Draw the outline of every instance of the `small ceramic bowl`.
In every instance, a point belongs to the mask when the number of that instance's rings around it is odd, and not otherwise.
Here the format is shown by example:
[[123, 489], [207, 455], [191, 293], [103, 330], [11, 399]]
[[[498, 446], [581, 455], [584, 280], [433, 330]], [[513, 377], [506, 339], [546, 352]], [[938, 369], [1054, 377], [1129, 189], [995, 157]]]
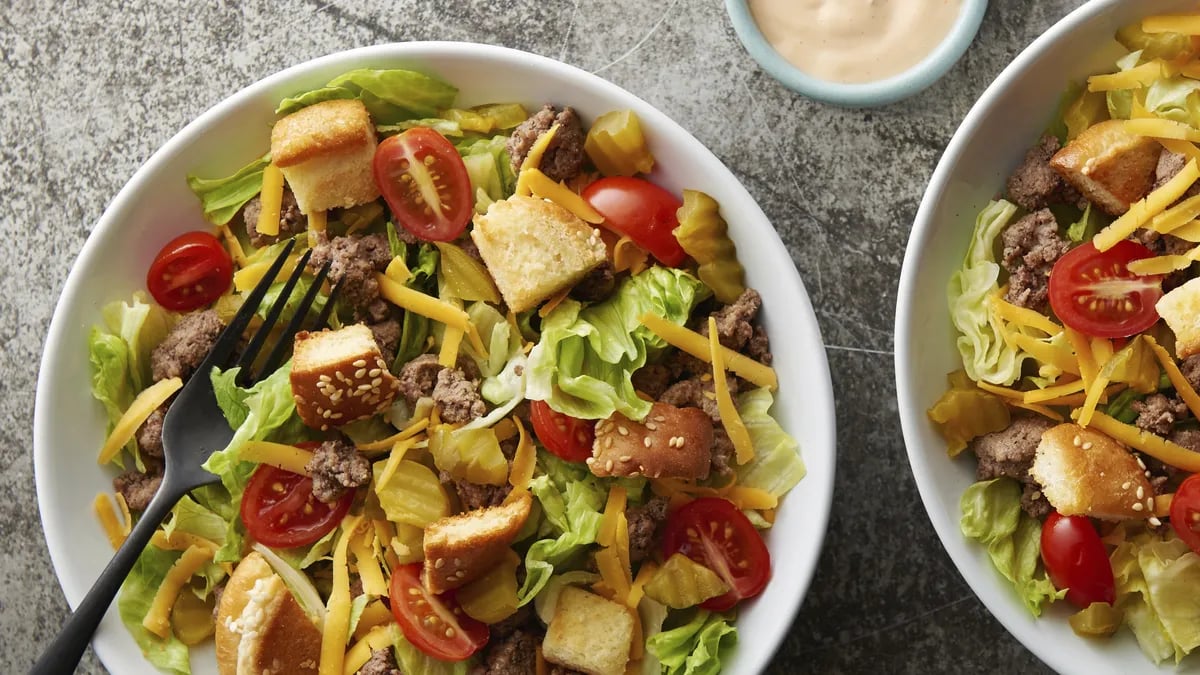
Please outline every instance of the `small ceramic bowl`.
[[790, 89], [812, 99], [844, 107], [863, 108], [883, 106], [912, 96], [927, 88], [943, 76], [959, 59], [975, 37], [983, 18], [988, 0], [963, 0], [961, 12], [956, 22], [942, 42], [920, 62], [900, 74], [876, 82], [848, 84], [819, 79], [802, 71], [790, 63], [771, 46], [760, 30], [750, 10], [748, 0], [725, 0], [726, 8], [736, 32], [749, 54], [774, 78]]

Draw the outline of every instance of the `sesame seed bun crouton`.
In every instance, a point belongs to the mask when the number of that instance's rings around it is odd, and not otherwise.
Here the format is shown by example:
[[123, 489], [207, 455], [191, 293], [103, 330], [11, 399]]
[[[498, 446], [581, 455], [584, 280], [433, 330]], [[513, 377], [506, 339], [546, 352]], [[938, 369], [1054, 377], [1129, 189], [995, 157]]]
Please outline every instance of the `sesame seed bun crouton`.
[[1155, 139], [1137, 135], [1127, 131], [1121, 120], [1111, 120], [1092, 125], [1055, 154], [1049, 164], [1066, 180], [1088, 199], [1113, 217], [1125, 213], [1131, 204], [1145, 197], [1153, 187], [1161, 146]]
[[522, 492], [504, 504], [472, 511], [439, 519], [425, 528], [423, 544], [424, 556], [423, 583], [430, 592], [441, 593], [464, 585], [484, 575], [505, 558], [510, 550], [510, 546], [530, 515], [532, 498], [528, 492]]
[[1200, 352], [1200, 278], [1193, 279], [1165, 294], [1158, 301], [1155, 307], [1157, 311], [1174, 333], [1176, 340], [1175, 348], [1177, 357], [1183, 359]]
[[1030, 473], [1042, 485], [1042, 492], [1053, 507], [1062, 515], [1083, 515], [1110, 520], [1143, 519], [1153, 515], [1153, 489], [1140, 462], [1125, 446], [1101, 432], [1066, 423], [1043, 432]]
[[543, 657], [547, 662], [592, 675], [618, 675], [625, 672], [633, 639], [633, 620], [628, 608], [577, 587], [567, 586], [562, 590], [542, 644]]
[[282, 580], [259, 553], [251, 553], [239, 563], [230, 577], [222, 594], [215, 623], [215, 645], [219, 675], [240, 675], [264, 673], [317, 673], [320, 659], [321, 631], [299, 605]]
[[341, 207], [350, 207], [375, 200], [380, 195], [373, 176], [372, 164], [377, 144], [375, 130], [364, 104], [358, 100], [331, 100], [311, 105], [280, 119], [271, 130], [271, 160], [282, 172], [296, 199], [300, 211], [305, 214]]
[[308, 426], [323, 431], [378, 414], [389, 408], [400, 387], [399, 381], [391, 374], [370, 329], [362, 324], [354, 324], [338, 330], [326, 330], [313, 333], [302, 331], [295, 336], [293, 361], [290, 376], [291, 389], [299, 417]]
[[513, 312], [526, 311], [555, 294], [576, 284], [591, 270], [606, 260], [606, 248], [597, 230], [566, 209], [552, 202], [527, 196], [515, 195], [508, 199], [491, 204], [485, 214], [476, 215], [471, 235], [505, 302]]
[[612, 476], [661, 478], [706, 479], [710, 471], [713, 440], [713, 425], [711, 419], [701, 409], [692, 407], [682, 408], [656, 401], [643, 422], [634, 422], [618, 412], [596, 425], [592, 457], [586, 461], [593, 475], [601, 477]]

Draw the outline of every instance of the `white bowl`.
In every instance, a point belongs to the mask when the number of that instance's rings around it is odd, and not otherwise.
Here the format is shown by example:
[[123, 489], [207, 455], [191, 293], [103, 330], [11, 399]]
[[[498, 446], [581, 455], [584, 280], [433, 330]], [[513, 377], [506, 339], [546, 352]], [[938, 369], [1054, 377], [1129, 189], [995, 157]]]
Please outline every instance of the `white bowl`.
[[[751, 286], [761, 291], [782, 387], [774, 410], [782, 423], [799, 441], [809, 474], [782, 502], [774, 528], [766, 536], [775, 561], [774, 574], [762, 597], [746, 605], [737, 620], [742, 639], [727, 668], [732, 674], [761, 672], [784, 637], [811, 579], [817, 562], [831, 504], [835, 459], [835, 428], [831, 382], [816, 318], [793, 262], [762, 210], [725, 166], [684, 129], [640, 99], [601, 78], [549, 59], [508, 49], [473, 44], [432, 42], [383, 45], [333, 54], [277, 73], [229, 97], [184, 128], [143, 165], [104, 212], [72, 269], [51, 322], [40, 370], [35, 412], [34, 459], [38, 500], [50, 555], [69, 605], [77, 606], [113, 552], [91, 514], [91, 501], [98, 492], [111, 490], [111, 473], [97, 466], [95, 456], [106, 430], [101, 408], [90, 398], [87, 335], [106, 301], [125, 298], [144, 286], [145, 271], [160, 246], [181, 232], [206, 227], [198, 203], [185, 184], [185, 175], [224, 176], [265, 151], [277, 101], [288, 95], [321, 86], [336, 75], [355, 68], [414, 68], [440, 76], [460, 89], [459, 104], [515, 100], [534, 107], [548, 101], [575, 106], [586, 121], [610, 109], [631, 108], [640, 116], [657, 162], [653, 180], [673, 191], [696, 188], [715, 196], [727, 217]], [[94, 639], [96, 651], [110, 671], [155, 674], [121, 624], [114, 605]], [[211, 647], [192, 660], [196, 674], [216, 673]]]
[[[1024, 50], [983, 93], [952, 139], [934, 173], [917, 214], [901, 272], [895, 330], [897, 391], [900, 416], [910, 463], [925, 507], [945, 548], [967, 582], [995, 617], [1032, 652], [1057, 671], [1095, 674], [1153, 671], [1128, 630], [1109, 641], [1087, 640], [1074, 635], [1066, 620], [1072, 609], [1064, 602], [1054, 604], [1040, 620], [1030, 616], [1008, 583], [993, 568], [983, 547], [964, 538], [959, 529], [959, 496], [974, 480], [975, 463], [966, 457], [952, 461], [946, 457], [946, 445], [924, 413], [945, 390], [947, 373], [961, 367], [946, 299], [947, 283], [964, 258], [976, 215], [993, 196], [1003, 192], [1005, 180], [1056, 113], [1066, 83], [1113, 68], [1113, 60], [1123, 52], [1112, 37], [1120, 26], [1150, 14], [1196, 8], [1194, 0], [1093, 0], [1066, 17]], [[1160, 670], [1174, 672], [1174, 667], [1165, 665]]]

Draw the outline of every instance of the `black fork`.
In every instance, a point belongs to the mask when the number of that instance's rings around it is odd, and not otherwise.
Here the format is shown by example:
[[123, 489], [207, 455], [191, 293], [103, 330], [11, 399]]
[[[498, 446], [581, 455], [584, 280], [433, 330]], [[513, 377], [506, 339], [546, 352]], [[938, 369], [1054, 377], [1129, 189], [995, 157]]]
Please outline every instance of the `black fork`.
[[[161, 486], [126, 539], [86, 596], [30, 671], [34, 675], [58, 675], [73, 672], [97, 627], [127, 575], [156, 530], [177, 502], [192, 489], [217, 482], [220, 478], [201, 467], [213, 453], [227, 446], [234, 434], [217, 403], [210, 375], [213, 368], [227, 365], [269, 288], [280, 273], [295, 244], [294, 240], [288, 243], [217, 340], [212, 349], [180, 392], [166, 414], [162, 433], [165, 467]], [[314, 281], [276, 342], [257, 370], [253, 367], [265, 346], [308, 262], [311, 251], [306, 251], [239, 359], [239, 382], [252, 383], [267, 376], [281, 365], [294, 335], [304, 327], [305, 320], [328, 274], [328, 262], [320, 268]], [[318, 328], [326, 324], [340, 286], [335, 285], [323, 309], [309, 327]]]

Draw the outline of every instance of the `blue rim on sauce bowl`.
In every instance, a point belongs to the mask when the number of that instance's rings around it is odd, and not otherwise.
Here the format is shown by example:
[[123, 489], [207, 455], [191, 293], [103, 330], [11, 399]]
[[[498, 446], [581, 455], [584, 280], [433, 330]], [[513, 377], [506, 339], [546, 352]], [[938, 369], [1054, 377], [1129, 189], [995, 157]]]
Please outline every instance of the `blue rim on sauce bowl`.
[[897, 75], [869, 83], [841, 83], [820, 79], [802, 71], [790, 63], [771, 46], [759, 28], [749, 8], [749, 0], [725, 0], [725, 5], [737, 35], [749, 53], [768, 74], [790, 89], [812, 99], [844, 107], [859, 108], [883, 106], [912, 96], [927, 88], [943, 76], [961, 57], [973, 40], [982, 21], [987, 5], [987, 0], [962, 0], [962, 9], [952, 28], [939, 45], [917, 64]]

